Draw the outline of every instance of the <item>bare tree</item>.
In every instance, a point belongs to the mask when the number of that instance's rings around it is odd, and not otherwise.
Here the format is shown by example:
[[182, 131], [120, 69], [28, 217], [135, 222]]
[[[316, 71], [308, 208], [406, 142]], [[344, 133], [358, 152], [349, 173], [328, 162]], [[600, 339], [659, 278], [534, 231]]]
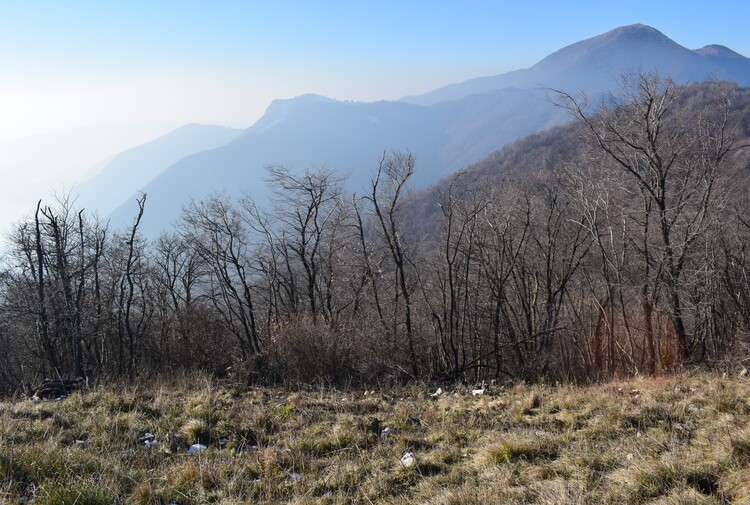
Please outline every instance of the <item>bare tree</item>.
[[594, 115], [588, 114], [586, 104], [565, 93], [560, 93], [561, 104], [570, 110], [584, 128], [588, 142], [600, 153], [611, 177], [615, 177], [630, 210], [622, 215], [629, 221], [628, 225], [640, 231], [628, 233], [629, 241], [640, 256], [640, 301], [646, 319], [649, 351], [648, 368], [654, 370], [652, 323], [653, 301], [663, 290], [666, 308], [676, 335], [679, 360], [686, 361], [689, 355], [690, 337], [685, 318], [685, 274], [687, 264], [696, 244], [715, 218], [713, 213], [716, 196], [715, 182], [725, 159], [735, 148], [730, 118], [730, 102], [726, 93], [718, 92], [711, 106], [707, 106], [695, 117], [686, 117], [682, 110], [684, 86], [654, 74], [642, 73], [636, 76], [624, 78], [622, 98], [613, 98]]
[[268, 181], [275, 195], [275, 213], [280, 224], [280, 231], [283, 235], [283, 239], [276, 242], [284, 248], [283, 253], [288, 271], [295, 275], [294, 265], [301, 266], [308, 311], [315, 323], [320, 314], [327, 321], [331, 316], [331, 293], [325, 283], [323, 249], [326, 243], [332, 249], [335, 241], [330, 240], [337, 229], [337, 219], [341, 210], [341, 179], [335, 176], [332, 171], [323, 169], [316, 171], [307, 170], [299, 175], [294, 174], [285, 166], [273, 166], [268, 168]]
[[506, 362], [523, 363], [522, 338], [519, 329], [513, 324], [512, 311], [509, 303], [510, 279], [513, 272], [518, 267], [520, 256], [525, 249], [531, 223], [531, 217], [528, 200], [519, 195], [517, 189], [509, 184], [490, 192], [486, 197], [488, 201], [480, 220], [481, 230], [478, 235], [477, 246], [477, 253], [483, 276], [488, 285], [488, 309], [491, 315], [492, 348], [494, 356], [494, 371], [496, 378], [502, 374], [514, 376], [507, 368]]
[[255, 297], [253, 291], [253, 268], [250, 262], [254, 256], [249, 249], [248, 238], [237, 209], [225, 198], [215, 194], [205, 202], [194, 202], [184, 209], [181, 228], [184, 238], [207, 264], [211, 271], [209, 291], [209, 298], [226, 326], [236, 337], [243, 360], [262, 351], [261, 337], [256, 318]]
[[374, 208], [375, 215], [394, 267], [397, 280], [398, 292], [403, 302], [405, 331], [412, 375], [418, 378], [420, 370], [416, 347], [412, 311], [412, 288], [407, 271], [410, 263], [406, 247], [401, 238], [402, 226], [402, 213], [407, 194], [407, 183], [414, 172], [415, 160], [411, 154], [396, 152], [389, 156], [384, 155], [381, 159], [375, 176], [371, 182], [369, 199]]
[[[142, 310], [136, 315], [135, 305], [137, 296], [136, 285], [136, 276], [143, 270], [138, 268], [143, 254], [142, 247], [138, 242], [138, 229], [144, 213], [146, 197], [144, 193], [137, 201], [139, 210], [125, 242], [127, 249], [124, 267], [124, 274], [120, 282], [119, 299], [119, 310], [118, 314], [119, 322], [119, 357], [121, 372], [124, 363], [128, 378], [132, 381], [135, 377], [138, 341], [143, 333], [146, 317], [146, 311]], [[142, 283], [137, 283], [140, 290], [144, 287]], [[127, 358], [124, 357], [125, 346], [127, 350]]]
[[435, 280], [439, 294], [438, 303], [431, 302], [429, 295], [425, 297], [438, 333], [440, 347], [449, 364], [449, 373], [455, 381], [460, 380], [469, 367], [476, 368], [484, 353], [480, 342], [470, 341], [479, 331], [476, 317], [480, 302], [479, 291], [481, 284], [476, 277], [478, 272], [479, 258], [475, 249], [478, 241], [479, 219], [488, 204], [484, 193], [475, 188], [468, 188], [458, 185], [464, 172], [459, 172], [453, 178], [438, 202], [442, 213], [444, 230], [441, 250], [435, 271]]

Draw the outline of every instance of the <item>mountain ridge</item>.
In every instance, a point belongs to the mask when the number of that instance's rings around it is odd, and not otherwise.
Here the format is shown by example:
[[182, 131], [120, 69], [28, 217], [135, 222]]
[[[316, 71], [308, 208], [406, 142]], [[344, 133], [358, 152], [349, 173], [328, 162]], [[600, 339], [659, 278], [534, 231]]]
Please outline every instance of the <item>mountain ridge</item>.
[[101, 214], [109, 214], [124, 200], [144, 187], [168, 167], [186, 156], [223, 145], [235, 138], [243, 130], [213, 125], [205, 125], [194, 123], [188, 123], [151, 141], [121, 152], [110, 159], [95, 176], [78, 184], [75, 189], [79, 196], [79, 203], [83, 206], [96, 209]]
[[[145, 186], [144, 191], [148, 194], [151, 213], [158, 215], [158, 219], [145, 215], [143, 223], [144, 234], [154, 237], [165, 225], [178, 219], [182, 205], [193, 199], [199, 200], [213, 192], [225, 192], [231, 197], [237, 197], [243, 192], [248, 192], [261, 203], [266, 202], [269, 194], [265, 186], [266, 166], [284, 165], [296, 171], [326, 167], [342, 173], [350, 173], [347, 190], [360, 192], [382, 153], [393, 149], [414, 151], [426, 167], [439, 167], [438, 154], [433, 148], [436, 141], [443, 142], [435, 112], [428, 108], [397, 102], [343, 102], [325, 98], [321, 100], [314, 95], [303, 95], [302, 99], [277, 100], [271, 104], [262, 118], [227, 144], [211, 150], [192, 154], [171, 165]], [[134, 202], [132, 196], [111, 213], [113, 224], [124, 225], [131, 220]], [[423, 187], [446, 174], [432, 175], [425, 167], [415, 179]], [[178, 202], [174, 201], [173, 195], [185, 196]]]
[[[182, 206], [191, 198], [200, 199], [212, 192], [226, 191], [231, 198], [247, 190], [263, 202], [267, 195], [264, 179], [268, 165], [285, 165], [293, 171], [324, 167], [350, 176], [346, 192], [362, 192], [382, 152], [406, 149], [416, 156], [418, 167], [412, 182], [415, 189], [425, 188], [461, 168], [526, 135], [566, 122], [568, 115], [551, 102], [547, 89], [564, 90], [572, 94], [586, 92], [594, 103], [609, 93], [616, 92], [622, 74], [639, 69], [675, 76], [682, 81], [728, 78], [743, 85], [750, 85], [750, 60], [730, 50], [714, 45], [697, 52], [681, 46], [654, 28], [643, 25], [627, 25], [569, 45], [552, 53], [529, 68], [447, 86], [410, 100], [366, 102], [341, 101], [315, 94], [305, 94], [294, 98], [273, 100], [260, 120], [223, 146], [189, 156], [166, 168], [142, 189], [152, 197], [149, 201], [157, 216], [144, 221], [144, 232], [153, 235], [178, 218]], [[113, 223], [130, 223], [133, 203], [125, 203], [112, 213]]]
[[[735, 68], [724, 68], [712, 61], [714, 67], [701, 71], [690, 70], [690, 64], [699, 65], [699, 58], [706, 56], [712, 57], [710, 48], [703, 52], [694, 51], [681, 46], [655, 28], [641, 24], [634, 24], [619, 27], [599, 35], [573, 43], [555, 51], [527, 69], [522, 69], [491, 76], [485, 76], [450, 85], [419, 95], [402, 97], [401, 101], [425, 105], [429, 105], [448, 100], [457, 100], [473, 94], [489, 93], [511, 87], [543, 87], [549, 84], [550, 75], [568, 86], [581, 77], [580, 63], [584, 57], [596, 60], [590, 64], [595, 65], [594, 72], [584, 70], [589, 86], [600, 87], [614, 84], [619, 75], [613, 75], [613, 62], [618, 62], [622, 66], [622, 58], [627, 57], [626, 70], [634, 71], [640, 68], [649, 72], [655, 66], [669, 70], [664, 72], [681, 81], [704, 80], [711, 77], [750, 84], [750, 60], [726, 47], [742, 64], [739, 80], [730, 75], [739, 71]], [[656, 61], [655, 54], [657, 49], [661, 50], [660, 60]], [[702, 48], [721, 47], [716, 43]], [[716, 49], [716, 54], [725, 55], [724, 51]]]

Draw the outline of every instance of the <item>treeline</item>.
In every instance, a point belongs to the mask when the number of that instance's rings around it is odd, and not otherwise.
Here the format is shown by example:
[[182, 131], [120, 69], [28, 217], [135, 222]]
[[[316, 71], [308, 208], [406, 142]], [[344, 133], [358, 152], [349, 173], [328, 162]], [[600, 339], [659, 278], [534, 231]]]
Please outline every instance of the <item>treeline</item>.
[[[128, 380], [200, 370], [241, 382], [368, 382], [386, 379], [433, 378], [460, 381], [503, 379], [586, 381], [626, 375], [658, 373], [696, 363], [711, 363], [746, 352], [750, 336], [750, 280], [747, 127], [747, 100], [746, 90], [721, 84], [686, 87], [644, 73], [624, 82], [622, 96], [608, 101], [594, 114], [577, 98], [559, 93], [559, 103], [574, 114], [576, 142], [570, 156], [555, 157], [550, 169], [510, 175], [498, 184], [462, 171], [432, 192], [435, 213], [419, 213], [407, 188], [416, 163], [409, 153], [384, 154], [366, 192], [346, 196], [341, 178], [323, 169], [296, 174], [284, 167], [269, 167], [267, 181], [274, 195], [271, 211], [260, 207], [248, 196], [235, 203], [220, 195], [187, 205], [176, 229], [149, 243], [137, 231], [148, 206], [145, 195], [138, 202], [138, 214], [129, 230], [113, 231], [65, 198], [50, 206], [39, 203], [32, 218], [16, 227], [0, 276], [0, 388], [7, 393], [46, 377], [86, 377], [94, 381]], [[428, 238], [405, 232], [414, 229], [432, 230]]]

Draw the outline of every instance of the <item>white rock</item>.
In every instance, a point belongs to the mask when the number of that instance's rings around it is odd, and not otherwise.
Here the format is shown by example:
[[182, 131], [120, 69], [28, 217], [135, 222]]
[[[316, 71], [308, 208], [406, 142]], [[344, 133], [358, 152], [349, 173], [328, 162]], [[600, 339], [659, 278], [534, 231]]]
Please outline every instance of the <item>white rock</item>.
[[200, 444], [194, 444], [188, 449], [188, 453], [192, 455], [203, 451], [207, 449], [206, 445]]
[[417, 462], [416, 456], [412, 453], [411, 452], [407, 452], [401, 457], [400, 461], [401, 465], [407, 468], [413, 467]]
[[443, 392], [442, 388], [438, 388], [435, 392], [431, 394], [431, 397], [437, 397], [443, 394]]
[[485, 393], [485, 389], [476, 389], [471, 391], [471, 393], [474, 397], [483, 395]]

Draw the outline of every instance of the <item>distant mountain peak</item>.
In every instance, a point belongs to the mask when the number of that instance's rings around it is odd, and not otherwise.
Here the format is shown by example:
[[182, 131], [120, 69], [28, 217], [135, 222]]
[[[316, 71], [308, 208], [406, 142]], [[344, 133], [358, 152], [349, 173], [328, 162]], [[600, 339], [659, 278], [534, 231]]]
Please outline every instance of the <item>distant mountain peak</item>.
[[276, 99], [272, 101], [272, 105], [275, 104], [282, 104], [294, 102], [295, 103], [315, 104], [318, 103], [334, 103], [338, 100], [321, 95], [313, 93], [307, 93], [292, 98], [284, 99]]
[[242, 134], [243, 136], [266, 133], [277, 127], [285, 122], [293, 110], [324, 104], [342, 104], [347, 102], [341, 102], [331, 98], [312, 93], [308, 93], [291, 98], [278, 99], [274, 99], [267, 108], [262, 117]]
[[686, 57], [695, 56], [691, 51], [681, 46], [654, 28], [641, 24], [634, 24], [619, 27], [602, 34], [577, 42], [562, 48], [546, 57], [529, 69], [539, 84], [545, 84], [541, 77], [571, 87], [572, 83], [581, 83], [583, 75], [588, 74], [584, 80], [588, 86], [594, 85], [599, 88], [609, 88], [623, 70], [632, 70], [643, 67], [649, 69], [662, 66], [661, 61], [679, 61]]
[[638, 23], [636, 24], [626, 25], [615, 28], [601, 35], [601, 37], [630, 36], [637, 36], [641, 37], [645, 36], [652, 37], [666, 37], [662, 32], [650, 26]]
[[714, 57], [730, 58], [741, 59], [745, 59], [744, 56], [732, 50], [725, 46], [716, 44], [711, 44], [713, 45], [708, 45], [694, 51], [695, 52], [703, 56]]
[[744, 85], [750, 82], [750, 60], [724, 46], [712, 45], [695, 51], [682, 46], [651, 26], [638, 23], [618, 27], [596, 36], [573, 43], [550, 54], [529, 68], [492, 76], [480, 77], [440, 88], [421, 95], [404, 97], [403, 101], [419, 105], [433, 105], [438, 103], [458, 100], [474, 95], [507, 92], [511, 89], [527, 90], [551, 87], [572, 92], [584, 91], [592, 95], [616, 88], [619, 76], [641, 70], [648, 72], [658, 70], [661, 75], [667, 75], [680, 82], [700, 82], [709, 77], [737, 82]]
[[678, 44], [658, 30], [649, 26], [641, 24], [634, 24], [619, 27], [599, 35], [574, 43], [559, 50], [539, 62], [538, 65], [548, 60], [577, 51], [601, 47], [601, 48], [626, 45], [630, 47], [637, 45], [654, 44], [662, 44], [666, 43], [671, 45], [678, 46]]

